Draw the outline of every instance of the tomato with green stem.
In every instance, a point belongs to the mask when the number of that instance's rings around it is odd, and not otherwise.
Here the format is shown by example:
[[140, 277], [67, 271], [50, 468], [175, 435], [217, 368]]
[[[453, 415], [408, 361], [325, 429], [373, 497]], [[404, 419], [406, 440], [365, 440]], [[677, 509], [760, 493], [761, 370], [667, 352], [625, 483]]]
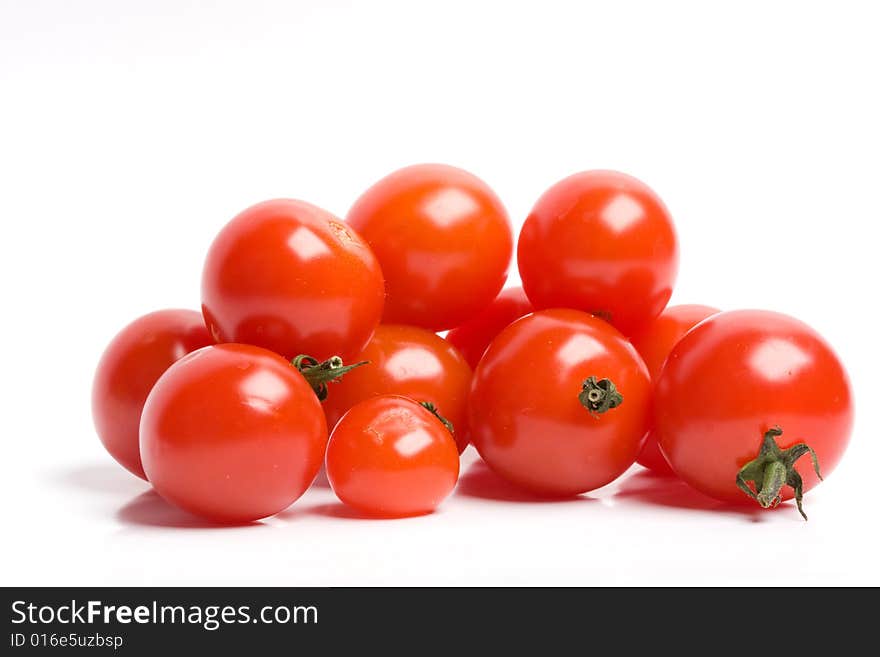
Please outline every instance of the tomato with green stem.
[[415, 325], [435, 331], [450, 329], [469, 319], [490, 303], [503, 286], [512, 254], [513, 238], [507, 213], [497, 195], [479, 178], [461, 169], [441, 164], [421, 164], [400, 169], [380, 180], [359, 197], [347, 215], [347, 222], [363, 236], [375, 252], [384, 274], [387, 294], [383, 323]]
[[249, 522], [280, 512], [302, 495], [319, 471], [328, 437], [326, 424], [319, 400], [305, 378], [289, 362], [275, 353], [252, 345], [226, 344], [200, 348], [174, 364], [159, 379], [147, 399], [140, 425], [140, 447], [144, 470], [158, 493], [171, 503], [197, 515], [221, 523]]
[[802, 496], [838, 465], [847, 445], [853, 421], [853, 400], [848, 376], [834, 351], [820, 335], [801, 321], [779, 313], [757, 310], [719, 312], [700, 323], [679, 341], [668, 356], [655, 386], [653, 426], [662, 452], [677, 475], [699, 491], [723, 501], [772, 507], [793, 497], [803, 517]]
[[454, 346], [436, 334], [418, 327], [381, 324], [377, 329], [365, 349], [356, 356], [356, 360], [365, 364], [346, 375], [330, 387], [323, 407], [331, 430], [348, 410], [361, 401], [375, 396], [393, 394], [404, 396], [419, 402], [431, 402], [450, 423], [459, 452], [463, 451], [467, 444], [467, 400], [472, 373], [471, 369]]
[[96, 371], [92, 391], [92, 412], [97, 433], [107, 451], [123, 466], [137, 476], [146, 479], [139, 452], [139, 425], [145, 401], [156, 381], [170, 366], [188, 353], [212, 343], [201, 314], [194, 310], [168, 309], [150, 313], [131, 322], [116, 335], [103, 353]]
[[647, 429], [651, 385], [647, 368], [631, 344], [611, 325], [586, 313], [573, 310], [556, 309], [535, 312], [512, 323], [495, 338], [475, 371], [469, 404], [471, 440], [489, 467], [506, 479], [537, 494], [555, 496], [576, 495], [610, 483], [633, 464], [643, 444]]
[[[656, 381], [669, 352], [686, 333], [704, 319], [719, 312], [717, 308], [695, 304], [687, 304], [667, 307], [657, 318], [635, 335], [631, 336], [631, 341], [647, 365], [652, 381]], [[674, 474], [659, 448], [655, 433], [650, 431], [636, 462], [659, 474], [670, 475]]]
[[342, 502], [370, 515], [392, 517], [419, 515], [431, 512], [454, 490], [459, 474], [459, 457], [452, 435], [434, 411], [410, 399], [395, 395], [383, 395], [370, 398], [355, 405], [345, 414], [333, 430], [326, 452], [326, 471], [331, 487]]
[[498, 333], [515, 320], [534, 311], [522, 287], [506, 288], [488, 306], [475, 316], [448, 332], [445, 339], [453, 344], [465, 358], [471, 367], [475, 368], [491, 342]]
[[671, 216], [661, 199], [644, 183], [628, 175], [612, 171], [587, 171], [572, 175], [555, 184], [541, 196], [524, 222], [518, 242], [518, 263], [524, 289], [535, 309], [572, 308], [591, 313], [606, 319], [626, 335], [635, 333], [660, 314], [670, 298], [678, 267], [678, 243]]

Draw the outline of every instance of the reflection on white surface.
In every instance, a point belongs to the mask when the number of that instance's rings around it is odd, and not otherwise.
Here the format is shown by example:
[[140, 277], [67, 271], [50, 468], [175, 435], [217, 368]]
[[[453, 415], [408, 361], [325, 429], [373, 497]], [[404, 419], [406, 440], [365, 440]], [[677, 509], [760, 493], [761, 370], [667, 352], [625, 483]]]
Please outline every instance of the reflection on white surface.
[[423, 349], [415, 347], [410, 347], [401, 350], [394, 354], [387, 360], [386, 367], [395, 378], [407, 378], [416, 374], [421, 379], [443, 374], [443, 365], [435, 355]]
[[397, 440], [394, 445], [396, 450], [400, 455], [408, 457], [416, 454], [431, 444], [432, 440], [430, 435], [426, 430], [419, 428], [414, 428], [408, 433]]
[[458, 189], [445, 189], [437, 192], [426, 199], [423, 204], [424, 211], [431, 216], [436, 224], [448, 226], [452, 225], [474, 213], [479, 207], [471, 196]]
[[604, 222], [616, 232], [621, 233], [625, 231], [642, 217], [643, 211], [641, 206], [629, 196], [621, 194], [616, 197], [604, 207], [602, 213]]
[[772, 338], [765, 341], [753, 351], [750, 357], [750, 366], [768, 380], [773, 381], [796, 375], [802, 368], [810, 363], [811, 359], [800, 349], [786, 340], [779, 338]]
[[293, 231], [288, 238], [287, 243], [290, 248], [297, 253], [300, 258], [307, 261], [326, 256], [331, 254], [329, 247], [316, 235], [308, 228], [304, 226], [300, 226]]
[[266, 412], [272, 412], [280, 401], [288, 394], [287, 382], [280, 376], [274, 372], [262, 370], [254, 372], [241, 381], [239, 388], [247, 404], [254, 409]]

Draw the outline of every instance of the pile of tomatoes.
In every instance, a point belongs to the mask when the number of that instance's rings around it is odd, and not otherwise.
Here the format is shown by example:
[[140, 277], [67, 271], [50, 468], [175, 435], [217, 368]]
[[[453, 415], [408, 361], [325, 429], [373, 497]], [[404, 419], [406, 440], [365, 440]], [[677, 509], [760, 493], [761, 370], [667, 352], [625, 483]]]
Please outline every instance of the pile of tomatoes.
[[98, 434], [112, 456], [172, 504], [217, 522], [249, 522], [282, 511], [304, 493], [324, 465], [330, 486], [342, 502], [377, 517], [427, 514], [452, 492], [459, 476], [459, 455], [470, 442], [494, 473], [535, 494], [553, 497], [577, 495], [608, 484], [635, 463], [680, 479], [718, 500], [771, 507], [793, 496], [802, 515], [802, 495], [837, 465], [847, 444], [854, 416], [848, 376], [829, 345], [805, 323], [778, 313], [752, 310], [726, 311], [703, 305], [668, 306], [678, 268], [678, 243], [671, 216], [660, 198], [641, 181], [619, 172], [587, 171], [563, 179], [540, 196], [519, 233], [516, 256], [523, 287], [503, 289], [515, 243], [503, 203], [482, 180], [463, 170], [443, 165], [416, 165], [397, 171], [376, 183], [355, 202], [345, 221], [318, 207], [298, 200], [269, 200], [244, 210], [224, 227], [209, 248], [202, 273], [202, 310], [160, 310], [133, 321], [114, 338], [99, 363], [93, 390], [93, 411]]

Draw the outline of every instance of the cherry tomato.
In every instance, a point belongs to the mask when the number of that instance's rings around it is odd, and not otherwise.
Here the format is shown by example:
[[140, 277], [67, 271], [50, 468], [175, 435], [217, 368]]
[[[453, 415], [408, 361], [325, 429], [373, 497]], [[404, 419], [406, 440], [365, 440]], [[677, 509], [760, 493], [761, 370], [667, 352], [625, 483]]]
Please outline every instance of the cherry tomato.
[[446, 339], [458, 349], [472, 368], [476, 368], [477, 364], [494, 337], [503, 329], [515, 320], [533, 311], [532, 306], [521, 287], [504, 289], [492, 303], [474, 317], [453, 329], [446, 335]]
[[275, 514], [290, 505], [308, 488], [319, 470], [328, 438], [325, 420], [318, 399], [305, 379], [282, 356], [252, 345], [226, 344], [201, 348], [180, 360], [161, 376], [146, 401], [140, 427], [140, 448], [145, 472], [158, 493], [168, 501], [192, 513], [219, 522], [247, 522]]
[[395, 395], [387, 395], [370, 398], [357, 404], [345, 414], [333, 431], [326, 451], [326, 471], [331, 487], [342, 502], [371, 515], [388, 516], [403, 516], [423, 514], [434, 510], [454, 489], [459, 473], [459, 456], [451, 434], [436, 416], [415, 401]]
[[475, 371], [469, 403], [471, 440], [490, 468], [503, 477], [538, 494], [563, 496], [583, 493], [611, 482], [635, 462], [648, 427], [650, 381], [647, 368], [630, 343], [611, 325], [581, 311], [556, 309], [537, 312], [515, 321], [495, 338]]
[[[652, 322], [637, 334], [631, 337], [631, 341], [647, 365], [652, 381], [656, 381], [668, 354], [679, 340], [692, 328], [702, 320], [719, 312], [719, 309], [703, 305], [689, 304], [668, 307]], [[649, 432], [644, 446], [637, 460], [642, 465], [660, 474], [673, 475], [673, 471], [663, 456], [653, 432]]]
[[793, 497], [801, 508], [801, 491], [807, 491], [820, 481], [810, 457], [812, 449], [824, 477], [836, 467], [847, 445], [853, 419], [853, 402], [848, 376], [830, 346], [809, 326], [791, 317], [769, 311], [745, 310], [719, 313], [702, 322], [685, 335], [671, 351], [655, 386], [654, 425], [661, 449], [675, 472], [688, 484], [709, 495], [726, 502], [759, 503], [766, 508]]
[[356, 404], [373, 396], [393, 394], [407, 397], [419, 402], [429, 402], [435, 405], [439, 413], [452, 424], [459, 453], [467, 446], [466, 407], [472, 373], [470, 368], [456, 349], [442, 338], [424, 329], [400, 325], [380, 325], [368, 345], [354, 360], [368, 363], [347, 373], [340, 380], [329, 387], [327, 398], [323, 405], [329, 428], [334, 427], [343, 415]]
[[462, 323], [487, 306], [503, 287], [512, 253], [512, 234], [507, 214], [499, 199], [485, 183], [468, 172], [445, 165], [426, 164], [411, 166], [394, 172], [371, 187], [354, 204], [347, 217], [349, 224], [362, 234], [375, 252], [384, 273], [387, 295], [383, 322], [416, 325], [436, 331], [449, 329]]
[[212, 342], [201, 315], [198, 311], [169, 309], [157, 311], [136, 319], [115, 336], [102, 355], [95, 376], [92, 392], [92, 413], [98, 435], [107, 450], [118, 462], [135, 475], [146, 479], [140, 458], [138, 429], [145, 400], [156, 381], [166, 369], [189, 352], [208, 345]]
[[366, 243], [348, 226], [328, 212], [302, 201], [280, 199], [260, 203], [245, 210], [223, 228], [211, 246], [205, 263], [202, 280], [202, 306], [206, 322], [216, 342], [238, 342], [258, 345], [290, 358], [304, 353], [321, 360], [337, 355], [347, 358], [364, 348], [381, 317], [384, 295], [383, 279], [378, 263]]
[[628, 175], [611, 171], [588, 171], [573, 175], [555, 184], [540, 197], [522, 227], [518, 245], [518, 264], [524, 288], [535, 309], [563, 307], [586, 311], [606, 319], [625, 334], [630, 335], [658, 316], [670, 298], [678, 266], [678, 244], [671, 217], [660, 198], [642, 182]]

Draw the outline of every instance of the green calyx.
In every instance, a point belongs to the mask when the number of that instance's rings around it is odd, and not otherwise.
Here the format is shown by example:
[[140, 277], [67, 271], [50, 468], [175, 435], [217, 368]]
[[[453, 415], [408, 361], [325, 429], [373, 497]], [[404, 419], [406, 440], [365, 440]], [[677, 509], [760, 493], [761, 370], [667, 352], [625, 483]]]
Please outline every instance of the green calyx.
[[438, 407], [432, 402], [423, 401], [418, 403], [434, 415], [445, 427], [450, 433], [454, 435], [454, 424], [440, 414]]
[[350, 365], [344, 365], [342, 358], [334, 356], [324, 361], [320, 361], [308, 355], [302, 354], [292, 360], [291, 364], [302, 374], [315, 392], [320, 401], [324, 401], [328, 394], [328, 384], [337, 381], [348, 372], [356, 368], [369, 363], [369, 361], [363, 361]]
[[592, 415], [597, 416], [621, 405], [623, 401], [623, 397], [611, 380], [606, 378], [598, 379], [594, 376], [591, 376], [583, 382], [581, 391], [578, 396], [580, 402]]
[[[778, 505], [781, 500], [781, 489], [786, 484], [794, 490], [797, 507], [804, 520], [808, 519], [802, 507], [803, 491], [803, 480], [793, 465], [802, 456], [809, 453], [817, 476], [822, 480], [817, 456], [813, 449], [804, 443], [798, 443], [784, 450], [780, 449], [776, 440], [783, 433], [781, 428], [774, 427], [765, 432], [758, 456], [741, 468], [736, 477], [737, 486], [766, 509]], [[754, 483], [754, 489], [749, 486], [747, 482]]]

